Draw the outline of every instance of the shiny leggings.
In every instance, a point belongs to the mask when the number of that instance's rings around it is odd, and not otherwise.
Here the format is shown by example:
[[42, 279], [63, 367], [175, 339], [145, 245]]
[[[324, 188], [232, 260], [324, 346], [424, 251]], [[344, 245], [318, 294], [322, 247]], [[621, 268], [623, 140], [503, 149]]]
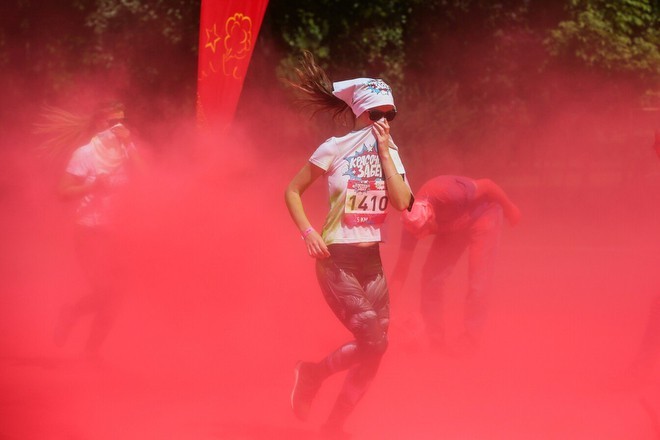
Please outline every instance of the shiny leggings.
[[316, 272], [325, 300], [342, 323], [354, 336], [354, 340], [346, 343], [330, 354], [322, 362], [327, 375], [348, 369], [344, 384], [330, 417], [331, 421], [339, 423], [351, 412], [368, 388], [378, 369], [381, 359], [387, 348], [388, 343], [387, 334], [389, 323], [389, 294], [381, 263], [378, 244], [364, 247], [343, 244], [329, 246], [330, 258], [317, 261]]

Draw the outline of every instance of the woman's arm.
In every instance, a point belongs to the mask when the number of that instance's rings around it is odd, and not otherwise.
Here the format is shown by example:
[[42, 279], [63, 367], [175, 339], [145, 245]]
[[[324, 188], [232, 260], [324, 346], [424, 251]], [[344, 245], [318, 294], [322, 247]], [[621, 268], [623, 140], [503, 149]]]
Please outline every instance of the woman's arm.
[[60, 181], [58, 187], [58, 195], [64, 199], [69, 199], [81, 197], [98, 189], [103, 185], [103, 180], [100, 175], [94, 180], [90, 182], [85, 182], [85, 178], [66, 172]]
[[121, 142], [125, 150], [129, 165], [136, 171], [143, 171], [145, 167], [144, 161], [142, 156], [138, 151], [136, 147], [130, 130], [122, 124], [120, 123], [110, 128], [110, 129]]
[[[317, 231], [313, 229], [305, 213], [301, 197], [308, 187], [324, 173], [324, 170], [308, 162], [307, 162], [291, 181], [287, 187], [285, 193], [285, 203], [294, 222], [303, 236], [309, 255], [315, 258], [326, 258], [330, 256], [328, 249], [321, 236]], [[312, 228], [311, 232], [305, 232]]]
[[475, 181], [476, 185], [476, 190], [475, 197], [477, 198], [486, 197], [498, 203], [502, 206], [505, 216], [511, 225], [514, 226], [519, 222], [521, 215], [519, 208], [510, 200], [502, 188], [489, 179], [478, 179]]
[[399, 211], [407, 210], [411, 204], [412, 193], [406, 182], [398, 172], [392, 159], [389, 150], [389, 142], [390, 138], [389, 131], [389, 125], [386, 119], [382, 119], [373, 123], [373, 129], [378, 145], [378, 152], [381, 164], [383, 176], [386, 182], [388, 197], [393, 207]]

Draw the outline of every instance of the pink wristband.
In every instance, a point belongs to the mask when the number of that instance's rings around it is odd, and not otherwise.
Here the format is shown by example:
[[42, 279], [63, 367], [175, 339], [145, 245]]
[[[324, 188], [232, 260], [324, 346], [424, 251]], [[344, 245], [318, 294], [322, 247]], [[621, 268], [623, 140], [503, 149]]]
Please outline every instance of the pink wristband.
[[303, 241], [310, 233], [314, 231], [314, 228], [310, 226], [304, 232], [303, 230], [302, 236]]

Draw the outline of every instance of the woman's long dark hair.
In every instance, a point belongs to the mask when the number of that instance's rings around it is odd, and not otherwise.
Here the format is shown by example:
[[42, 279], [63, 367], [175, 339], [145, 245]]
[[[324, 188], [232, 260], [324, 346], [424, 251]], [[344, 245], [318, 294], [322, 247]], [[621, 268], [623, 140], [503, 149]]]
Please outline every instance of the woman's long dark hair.
[[286, 80], [287, 83], [294, 88], [297, 93], [296, 103], [300, 104], [304, 108], [313, 108], [312, 116], [320, 111], [332, 111], [334, 120], [340, 117], [345, 117], [349, 108], [348, 104], [333, 94], [333, 88], [332, 83], [325, 72], [315, 61], [313, 54], [308, 51], [303, 51], [299, 64], [294, 70], [297, 81]]
[[34, 125], [35, 133], [43, 135], [44, 139], [38, 148], [43, 155], [54, 157], [69, 154], [72, 150], [87, 143], [103, 126], [108, 116], [117, 112], [124, 111], [124, 105], [116, 100], [100, 103], [91, 114], [87, 115], [76, 114], [54, 106], [44, 106], [39, 119]]

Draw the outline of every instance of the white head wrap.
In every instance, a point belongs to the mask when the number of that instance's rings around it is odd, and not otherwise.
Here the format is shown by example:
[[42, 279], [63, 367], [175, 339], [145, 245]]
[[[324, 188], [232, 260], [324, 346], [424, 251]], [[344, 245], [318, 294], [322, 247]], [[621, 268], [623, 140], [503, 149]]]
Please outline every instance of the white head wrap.
[[380, 79], [362, 78], [347, 80], [333, 83], [333, 94], [348, 104], [357, 118], [359, 116], [368, 109], [384, 105], [394, 105], [392, 90], [385, 82]]

